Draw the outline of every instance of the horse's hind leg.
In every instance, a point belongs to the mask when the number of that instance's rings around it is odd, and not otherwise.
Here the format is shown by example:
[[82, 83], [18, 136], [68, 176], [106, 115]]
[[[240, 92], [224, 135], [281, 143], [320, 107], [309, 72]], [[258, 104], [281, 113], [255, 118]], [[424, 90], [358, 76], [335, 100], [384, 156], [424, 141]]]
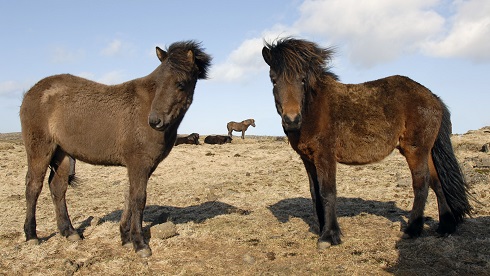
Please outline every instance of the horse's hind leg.
[[429, 159], [429, 166], [431, 177], [430, 186], [436, 194], [438, 204], [439, 218], [439, 224], [437, 232], [442, 235], [453, 233], [456, 229], [457, 223], [455, 218], [448, 204], [445, 196], [435, 167], [431, 156]]
[[424, 211], [427, 198], [430, 176], [428, 163], [429, 151], [415, 146], [410, 146], [406, 147], [402, 145], [402, 151], [405, 156], [411, 172], [414, 195], [414, 201], [407, 227], [404, 232], [405, 232], [404, 238], [419, 237], [423, 229], [424, 219]]
[[36, 232], [36, 209], [37, 201], [42, 189], [43, 183], [46, 173], [48, 167], [55, 148], [56, 147], [41, 139], [33, 140], [24, 138], [27, 156], [28, 168], [26, 176], [26, 189], [25, 193], [26, 197], [26, 217], [24, 225], [24, 229], [26, 240], [31, 243], [38, 243], [38, 238]]
[[232, 133], [233, 129], [229, 124], [227, 124], [228, 134], [229, 137], [232, 137]]
[[71, 171], [70, 158], [65, 152], [58, 148], [55, 153], [51, 161], [51, 171], [48, 180], [57, 220], [57, 225], [61, 235], [66, 237], [73, 241], [81, 239], [79, 235], [72, 225], [68, 213], [66, 203], [66, 197], [65, 197], [70, 175]]

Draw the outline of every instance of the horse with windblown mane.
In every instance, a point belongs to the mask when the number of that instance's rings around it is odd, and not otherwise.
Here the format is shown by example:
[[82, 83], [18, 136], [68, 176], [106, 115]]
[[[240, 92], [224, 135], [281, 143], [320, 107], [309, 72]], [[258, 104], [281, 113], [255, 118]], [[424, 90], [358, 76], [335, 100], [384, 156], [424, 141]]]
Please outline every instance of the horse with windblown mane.
[[411, 172], [414, 195], [414, 204], [404, 233], [405, 238], [417, 237], [422, 233], [424, 221], [424, 210], [428, 194], [428, 186], [433, 189], [437, 197], [439, 212], [439, 224], [437, 232], [444, 235], [453, 233], [466, 215], [470, 215], [472, 208], [469, 202], [468, 188], [454, 153], [450, 140], [451, 130], [450, 113], [442, 100], [422, 85], [404, 76], [392, 76], [359, 84], [342, 84], [328, 66], [334, 52], [331, 48], [322, 48], [313, 42], [291, 38], [284, 38], [270, 44], [266, 42], [262, 52], [264, 60], [270, 67], [270, 74], [277, 112], [281, 116], [283, 129], [292, 147], [301, 157], [309, 178], [310, 188], [315, 213], [318, 219], [320, 234], [317, 245], [320, 249], [341, 243], [341, 233], [336, 214], [336, 163], [353, 165], [366, 164], [382, 160], [396, 148], [405, 157]]

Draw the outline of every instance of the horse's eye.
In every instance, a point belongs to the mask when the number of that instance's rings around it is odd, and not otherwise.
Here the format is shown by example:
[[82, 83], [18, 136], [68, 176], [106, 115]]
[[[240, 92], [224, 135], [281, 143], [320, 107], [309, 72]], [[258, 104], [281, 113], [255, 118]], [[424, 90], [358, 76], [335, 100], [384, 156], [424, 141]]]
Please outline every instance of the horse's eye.
[[302, 85], [304, 86], [306, 82], [306, 79], [303, 78], [301, 82]]
[[177, 88], [180, 90], [184, 90], [185, 88], [185, 83], [183, 82], [178, 82], [177, 84]]
[[271, 81], [274, 87], [275, 86], [276, 86], [277, 83], [276, 82], [274, 79], [271, 79]]

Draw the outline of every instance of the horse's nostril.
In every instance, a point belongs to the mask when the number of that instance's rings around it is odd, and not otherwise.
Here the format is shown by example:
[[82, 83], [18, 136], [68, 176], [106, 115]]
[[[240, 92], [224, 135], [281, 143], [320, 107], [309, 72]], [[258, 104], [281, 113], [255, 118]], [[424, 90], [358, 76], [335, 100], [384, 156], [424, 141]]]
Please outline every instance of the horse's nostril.
[[148, 122], [150, 126], [154, 127], [158, 126], [161, 122], [161, 119], [157, 116], [153, 114], [150, 114], [149, 119], [148, 117]]

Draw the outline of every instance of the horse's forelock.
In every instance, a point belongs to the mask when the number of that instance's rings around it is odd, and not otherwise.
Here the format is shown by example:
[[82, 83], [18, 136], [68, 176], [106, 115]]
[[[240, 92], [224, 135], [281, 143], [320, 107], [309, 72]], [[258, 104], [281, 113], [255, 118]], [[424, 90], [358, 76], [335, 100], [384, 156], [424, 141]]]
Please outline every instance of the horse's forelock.
[[271, 68], [279, 74], [284, 76], [287, 81], [293, 81], [293, 79], [299, 75], [306, 77], [311, 81], [320, 79], [326, 74], [331, 76], [337, 80], [338, 78], [335, 74], [329, 71], [330, 67], [328, 65], [335, 53], [334, 48], [321, 48], [316, 43], [304, 40], [290, 38], [278, 39], [275, 43], [270, 44], [265, 42], [265, 46], [270, 50], [271, 58]]
[[167, 48], [168, 56], [168, 62], [170, 66], [178, 72], [185, 74], [189, 74], [192, 70], [193, 64], [189, 63], [188, 56], [188, 52], [191, 50], [194, 56], [195, 63], [198, 68], [199, 72], [198, 77], [200, 79], [206, 79], [208, 74], [208, 70], [211, 64], [211, 56], [205, 53], [200, 43], [195, 41], [189, 40], [190, 41], [185, 41], [173, 43]]

